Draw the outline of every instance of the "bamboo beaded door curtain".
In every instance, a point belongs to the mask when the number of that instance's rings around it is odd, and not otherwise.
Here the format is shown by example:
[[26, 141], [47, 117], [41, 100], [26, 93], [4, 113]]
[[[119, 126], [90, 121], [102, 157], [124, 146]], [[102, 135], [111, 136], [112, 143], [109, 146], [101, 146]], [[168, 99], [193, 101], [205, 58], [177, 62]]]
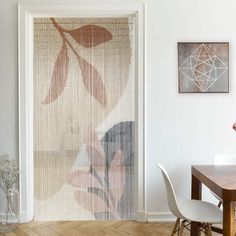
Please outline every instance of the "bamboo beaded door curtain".
[[34, 18], [34, 127], [34, 220], [93, 220], [134, 219], [135, 198], [134, 194], [135, 186], [135, 86], [135, 15], [126, 17], [82, 18]]

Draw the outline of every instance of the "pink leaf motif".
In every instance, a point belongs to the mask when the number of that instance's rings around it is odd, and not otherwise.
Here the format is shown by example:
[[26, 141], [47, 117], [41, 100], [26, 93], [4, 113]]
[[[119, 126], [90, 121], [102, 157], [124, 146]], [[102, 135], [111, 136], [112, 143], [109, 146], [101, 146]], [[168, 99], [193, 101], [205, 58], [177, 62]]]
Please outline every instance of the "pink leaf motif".
[[88, 156], [89, 159], [93, 167], [100, 176], [101, 179], [103, 179], [106, 165], [105, 154], [100, 142], [94, 129], [89, 128], [86, 132], [86, 134], [84, 137], [84, 141], [86, 145], [86, 149]]
[[88, 156], [89, 159], [93, 167], [101, 179], [102, 180], [104, 180], [105, 173], [105, 169], [106, 165], [105, 157], [104, 153], [102, 153], [97, 149], [93, 146], [87, 145], [86, 148]]
[[100, 141], [96, 133], [94, 128], [90, 128], [93, 126], [90, 124], [89, 128], [86, 129], [85, 134], [83, 137], [83, 142], [87, 145], [93, 146], [95, 148], [105, 156], [105, 154], [102, 146], [101, 145]]
[[52, 76], [50, 88], [46, 97], [44, 101], [43, 100], [43, 104], [47, 104], [52, 102], [58, 98], [62, 92], [66, 84], [68, 73], [68, 66], [69, 62], [68, 51], [66, 44], [66, 42], [64, 41], [60, 52], [55, 63], [53, 72], [53, 76]]
[[122, 151], [118, 151], [114, 156], [114, 157], [111, 163], [109, 173], [109, 179], [111, 191], [113, 195], [115, 201], [116, 207], [118, 202], [122, 196], [125, 186], [125, 169], [124, 156]]
[[67, 183], [75, 187], [87, 189], [88, 187], [92, 187], [101, 188], [101, 185], [96, 178], [93, 177], [89, 172], [83, 171], [76, 171], [69, 173], [69, 175], [67, 177]]
[[96, 46], [112, 39], [112, 34], [108, 30], [103, 27], [101, 27], [94, 25], [86, 25], [79, 28], [72, 30], [67, 30], [66, 32], [70, 34], [76, 42], [86, 48], [94, 47]]
[[77, 54], [77, 58], [80, 66], [82, 78], [84, 84], [89, 93], [104, 107], [105, 107], [106, 103], [106, 91], [104, 83], [102, 78], [96, 69], [89, 63], [78, 55]]
[[98, 196], [92, 193], [81, 191], [75, 191], [75, 193], [74, 193], [76, 201], [84, 208], [93, 213], [100, 212], [105, 212], [110, 210], [104, 200]]
[[101, 153], [96, 147], [89, 145], [88, 144], [86, 148], [87, 152], [87, 153], [92, 165], [97, 166], [103, 166], [104, 168], [105, 162], [105, 158], [104, 153]]

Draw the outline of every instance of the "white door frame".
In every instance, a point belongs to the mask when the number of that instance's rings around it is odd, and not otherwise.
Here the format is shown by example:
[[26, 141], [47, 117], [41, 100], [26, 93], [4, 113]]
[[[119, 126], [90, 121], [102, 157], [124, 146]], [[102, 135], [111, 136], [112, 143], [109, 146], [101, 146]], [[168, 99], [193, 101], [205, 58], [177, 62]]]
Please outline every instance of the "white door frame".
[[145, 1], [135, 0], [115, 0], [111, 1], [107, 0], [102, 0], [98, 1], [94, 0], [93, 1], [83, 0], [74, 5], [18, 5], [18, 28], [19, 72], [19, 144], [20, 190], [20, 222], [27, 222], [33, 220], [34, 210], [34, 197], [33, 164], [33, 17], [101, 17], [127, 16], [127, 14], [136, 14], [136, 27], [137, 31], [136, 38], [136, 78], [136, 130], [138, 130], [136, 137], [136, 159], [136, 220], [141, 221], [146, 221], [145, 200], [145, 174], [144, 139], [145, 135], [144, 128], [144, 101], [145, 67]]

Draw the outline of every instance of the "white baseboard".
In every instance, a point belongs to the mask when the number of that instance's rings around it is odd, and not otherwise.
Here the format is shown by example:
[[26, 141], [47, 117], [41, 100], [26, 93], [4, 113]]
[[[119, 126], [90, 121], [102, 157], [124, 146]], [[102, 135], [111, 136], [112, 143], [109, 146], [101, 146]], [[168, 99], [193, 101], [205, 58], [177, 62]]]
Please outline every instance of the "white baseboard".
[[172, 222], [176, 221], [176, 217], [170, 212], [147, 212], [143, 211], [141, 212], [136, 212], [136, 221], [139, 222]]
[[[171, 212], [147, 212], [141, 211], [143, 212], [137, 212], [135, 217], [137, 222], [173, 222], [177, 219], [176, 218]], [[20, 223], [24, 223], [29, 222], [28, 217], [26, 212], [20, 212], [19, 217], [19, 221]], [[3, 214], [0, 213], [0, 218], [3, 217]]]
[[19, 222], [22, 223], [26, 223], [32, 220], [29, 220], [29, 218], [27, 214], [27, 212], [22, 212], [24, 211], [20, 212], [19, 217]]
[[176, 219], [176, 217], [170, 212], [147, 212], [146, 216], [147, 222], [174, 222]]
[[[28, 220], [26, 212], [20, 212], [19, 217], [19, 223], [25, 223], [30, 221]], [[11, 216], [10, 214], [9, 219], [9, 223], [16, 223], [16, 218]], [[6, 214], [1, 212], [0, 213], [0, 221], [5, 220], [6, 216]]]
[[135, 216], [135, 220], [138, 222], [146, 222], [147, 221], [146, 216], [146, 212], [144, 211], [139, 211], [141, 212], [136, 212]]
[[[8, 223], [18, 223], [17, 218], [12, 216], [13, 215], [9, 215], [8, 217], [8, 221], [7, 219]], [[5, 222], [6, 220], [6, 214], [4, 213], [0, 213], [0, 222]]]

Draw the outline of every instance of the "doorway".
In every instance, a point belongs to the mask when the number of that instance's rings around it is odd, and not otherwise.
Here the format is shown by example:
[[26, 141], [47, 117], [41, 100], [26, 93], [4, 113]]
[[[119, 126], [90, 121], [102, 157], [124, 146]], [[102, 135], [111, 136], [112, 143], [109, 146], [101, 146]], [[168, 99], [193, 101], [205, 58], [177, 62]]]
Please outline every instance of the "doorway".
[[88, 220], [97, 219], [101, 220], [128, 219], [134, 219], [135, 213], [134, 205], [135, 175], [135, 85], [135, 14], [124, 17], [76, 18], [34, 18], [34, 70], [33, 75], [34, 125], [34, 216], [35, 220]]
[[20, 166], [21, 170], [20, 179], [20, 200], [21, 222], [27, 222], [33, 218], [42, 220], [85, 219], [134, 219], [145, 220], [144, 147], [144, 4], [137, 1], [124, 6], [118, 1], [111, 4], [105, 3], [90, 5], [82, 4], [74, 6], [35, 6], [19, 5], [19, 115], [20, 119], [19, 142]]

